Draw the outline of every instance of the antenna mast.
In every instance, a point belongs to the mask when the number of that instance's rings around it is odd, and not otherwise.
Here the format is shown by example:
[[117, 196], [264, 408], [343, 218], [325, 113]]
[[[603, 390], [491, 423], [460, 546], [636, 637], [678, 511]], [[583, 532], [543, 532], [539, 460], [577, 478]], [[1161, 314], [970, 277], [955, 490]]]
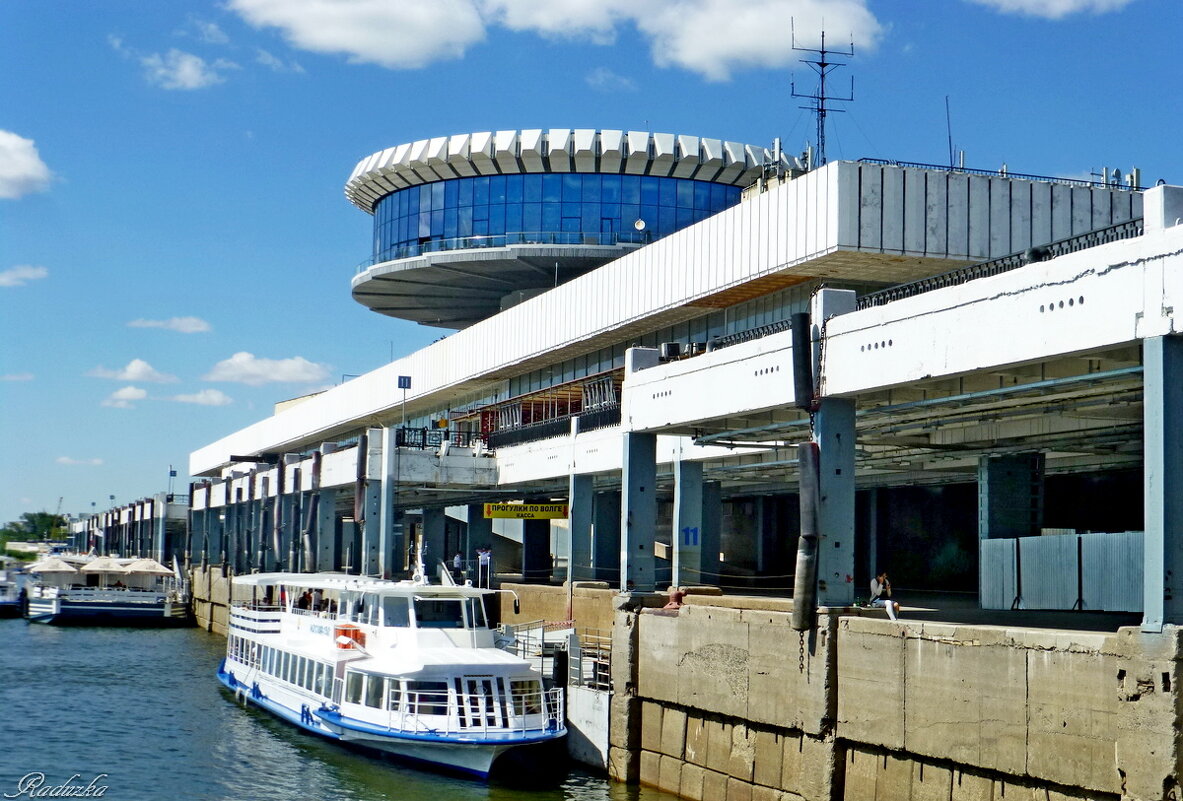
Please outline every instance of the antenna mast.
[[795, 88], [795, 82], [791, 80], [791, 92], [793, 97], [804, 98], [813, 101], [811, 105], [800, 107], [812, 111], [816, 114], [817, 167], [827, 163], [826, 152], [826, 135], [825, 122], [827, 113], [844, 111], [841, 109], [832, 109], [827, 106], [827, 101], [853, 101], [853, 76], [849, 96], [843, 97], [834, 97], [827, 94], [826, 83], [828, 74], [838, 68], [846, 65], [840, 62], [830, 61], [829, 57], [835, 55], [853, 57], [854, 47], [852, 39], [848, 51], [834, 51], [826, 48], [824, 29], [821, 33], [820, 49], [797, 47], [795, 40], [795, 24], [791, 19], [792, 50], [817, 54], [817, 59], [800, 59], [801, 63], [807, 64], [818, 75], [819, 81], [816, 93], [810, 94], [798, 93]]

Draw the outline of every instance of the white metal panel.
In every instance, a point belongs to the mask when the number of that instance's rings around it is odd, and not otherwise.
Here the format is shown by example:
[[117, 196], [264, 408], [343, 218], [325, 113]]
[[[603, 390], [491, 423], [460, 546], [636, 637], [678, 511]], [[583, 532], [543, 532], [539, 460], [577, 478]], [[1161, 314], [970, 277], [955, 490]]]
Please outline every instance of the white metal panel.
[[701, 164], [694, 177], [700, 180], [713, 180], [723, 168], [725, 162], [722, 141], [718, 139], [701, 138]]
[[968, 227], [969, 257], [988, 260], [990, 253], [990, 179], [982, 176], [968, 175], [969, 187], [968, 210]]
[[544, 168], [544, 139], [542, 130], [538, 129], [522, 130], [520, 137], [520, 157], [524, 168], [531, 172], [542, 172]]
[[924, 212], [924, 252], [928, 254], [944, 253], [948, 252], [948, 173], [926, 173]]
[[570, 156], [571, 142], [571, 131], [567, 129], [555, 129], [551, 128], [548, 135], [547, 153], [549, 160], [550, 170], [554, 172], [569, 172], [572, 168]]
[[653, 153], [649, 168], [649, 174], [659, 176], [669, 176], [672, 171], [676, 157], [676, 139], [673, 134], [659, 133], [654, 133], [651, 137], [653, 149]]
[[1071, 191], [1071, 236], [1085, 233], [1092, 229], [1092, 191], [1083, 187], [1074, 187]]
[[904, 172], [900, 167], [888, 166], [881, 169], [883, 179], [880, 210], [882, 218], [881, 229], [881, 246], [884, 252], [893, 253], [902, 253], [904, 249], [904, 218], [906, 214], [904, 191]]
[[1053, 221], [1052, 207], [1053, 199], [1053, 184], [1042, 182], [1032, 182], [1031, 187], [1031, 241], [1036, 242], [1047, 243], [1055, 241], [1052, 231]]
[[573, 133], [573, 143], [574, 169], [579, 172], [596, 172], [597, 140], [597, 132], [593, 129], [575, 129]]
[[493, 132], [472, 133], [470, 140], [470, 148], [469, 159], [479, 175], [490, 175], [497, 174], [496, 164], [493, 158], [494, 150]]
[[601, 172], [612, 173], [621, 171], [625, 153], [624, 132], [620, 130], [602, 130], [600, 134], [600, 148]]
[[1052, 242], [1073, 236], [1072, 210], [1073, 189], [1069, 186], [1058, 184], [1052, 186]]
[[1015, 545], [1015, 539], [987, 539], [979, 541], [979, 598], [982, 609], [1009, 610], [1017, 596]]
[[997, 181], [989, 179], [988, 186], [989, 198], [988, 202], [989, 218], [986, 223], [986, 228], [989, 245], [987, 258], [991, 258], [1006, 255], [1012, 252], [1010, 227], [1011, 185], [1009, 181]]
[[650, 138], [648, 133], [635, 131], [627, 131], [627, 143], [628, 153], [625, 166], [625, 172], [631, 174], [644, 174], [647, 170], [650, 157]]
[[673, 172], [674, 177], [685, 178], [691, 178], [697, 173], [700, 165], [699, 142], [699, 136], [679, 135], [677, 139], [677, 147], [679, 158]]
[[904, 180], [903, 189], [903, 249], [905, 253], [923, 255], [926, 250], [927, 183], [932, 174], [921, 171], [901, 171]]
[[948, 253], [952, 256], [967, 258], [970, 254], [969, 230], [970, 230], [969, 175], [948, 174], [947, 183], [948, 211], [947, 215], [948, 235]]
[[883, 183], [883, 168], [877, 165], [861, 165], [859, 181], [859, 219], [858, 246], [862, 249], [876, 250], [882, 247]]
[[494, 149], [495, 159], [502, 173], [515, 173], [520, 172], [517, 155], [518, 143], [518, 132], [513, 130], [496, 132], [494, 136]]
[[1023, 251], [1031, 247], [1032, 215], [1033, 199], [1032, 194], [1034, 184], [1030, 182], [1013, 182], [1010, 186], [1010, 231], [1009, 252], [1018, 252]]

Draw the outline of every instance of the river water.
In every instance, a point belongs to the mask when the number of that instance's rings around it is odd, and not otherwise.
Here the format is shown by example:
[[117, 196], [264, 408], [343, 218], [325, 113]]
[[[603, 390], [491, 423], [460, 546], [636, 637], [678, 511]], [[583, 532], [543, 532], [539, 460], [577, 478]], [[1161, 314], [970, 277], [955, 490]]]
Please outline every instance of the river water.
[[674, 797], [654, 790], [621, 785], [573, 766], [563, 778], [539, 790], [503, 783], [487, 784], [428, 772], [365, 755], [305, 733], [255, 708], [242, 708], [221, 687], [214, 674], [225, 647], [225, 639], [196, 629], [61, 628], [0, 619], [0, 798], [28, 798], [62, 784], [92, 788], [108, 801], [416, 801], [673, 801]]

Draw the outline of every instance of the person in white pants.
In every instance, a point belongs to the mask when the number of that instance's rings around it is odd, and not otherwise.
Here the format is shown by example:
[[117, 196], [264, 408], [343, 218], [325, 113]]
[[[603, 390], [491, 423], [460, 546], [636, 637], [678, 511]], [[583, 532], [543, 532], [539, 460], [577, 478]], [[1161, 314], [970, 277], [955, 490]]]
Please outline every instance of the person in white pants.
[[871, 598], [871, 606], [886, 608], [889, 618], [893, 621], [897, 619], [899, 608], [899, 603], [891, 599], [892, 592], [890, 583], [886, 572], [881, 572], [870, 582]]

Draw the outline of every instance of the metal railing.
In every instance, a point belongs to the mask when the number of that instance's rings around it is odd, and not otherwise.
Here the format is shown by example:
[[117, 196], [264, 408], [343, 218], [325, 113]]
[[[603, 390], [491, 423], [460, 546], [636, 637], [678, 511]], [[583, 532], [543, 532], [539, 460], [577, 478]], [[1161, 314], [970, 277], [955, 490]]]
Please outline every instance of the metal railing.
[[1032, 263], [1049, 259], [1112, 242], [1141, 236], [1143, 231], [1143, 220], [1139, 218], [1112, 226], [1054, 242], [1047, 245], [1033, 247], [1025, 251], [983, 262], [865, 295], [857, 300], [857, 309], [864, 309], [915, 296], [934, 290], [966, 283], [970, 281], [1004, 273]]
[[282, 611], [282, 607], [249, 602], [231, 604], [229, 623], [231, 627], [262, 634], [280, 633], [280, 623]]
[[707, 349], [715, 350], [757, 339], [773, 334], [789, 331], [792, 327], [790, 319], [784, 319], [753, 328], [714, 338], [707, 343]]
[[619, 403], [599, 407], [593, 410], [565, 415], [539, 422], [492, 432], [487, 436], [490, 449], [495, 449], [545, 439], [570, 435], [571, 419], [578, 419], [578, 428], [580, 432], [590, 431], [619, 424], [621, 420], [621, 409]]
[[563, 692], [561, 688], [528, 692], [511, 692], [507, 695], [478, 693], [457, 693], [453, 691], [403, 691], [392, 688], [385, 699], [386, 725], [391, 731], [408, 732], [429, 732], [435, 735], [462, 735], [468, 738], [504, 739], [509, 736], [533, 732], [556, 731], [562, 727], [564, 716]]
[[610, 246], [647, 244], [654, 238], [651, 232], [624, 231], [602, 232], [510, 232], [505, 234], [477, 235], [433, 239], [388, 249], [382, 253], [358, 264], [356, 272], [360, 273], [377, 264], [436, 252], [522, 245]]
[[396, 429], [396, 446], [423, 449], [437, 449], [445, 442], [454, 447], [467, 448], [472, 446], [476, 442], [481, 440], [480, 432], [462, 431], [454, 431], [449, 429], [427, 428], [403, 428]]
[[602, 691], [612, 690], [611, 675], [611, 664], [612, 642], [610, 633], [602, 630], [587, 630], [579, 633], [573, 640], [568, 655], [568, 686], [577, 686]]

